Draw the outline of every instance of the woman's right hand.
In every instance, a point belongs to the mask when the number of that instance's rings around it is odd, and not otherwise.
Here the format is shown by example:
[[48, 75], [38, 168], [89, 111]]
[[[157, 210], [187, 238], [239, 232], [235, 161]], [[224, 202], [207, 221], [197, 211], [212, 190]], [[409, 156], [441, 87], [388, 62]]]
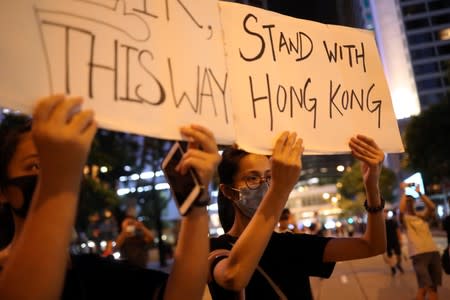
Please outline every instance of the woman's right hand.
[[297, 134], [294, 132], [290, 132], [284, 131], [276, 141], [271, 160], [272, 179], [271, 180], [271, 188], [280, 193], [290, 193], [293, 187], [298, 181], [302, 167], [301, 157], [304, 150], [302, 138], [297, 138]]

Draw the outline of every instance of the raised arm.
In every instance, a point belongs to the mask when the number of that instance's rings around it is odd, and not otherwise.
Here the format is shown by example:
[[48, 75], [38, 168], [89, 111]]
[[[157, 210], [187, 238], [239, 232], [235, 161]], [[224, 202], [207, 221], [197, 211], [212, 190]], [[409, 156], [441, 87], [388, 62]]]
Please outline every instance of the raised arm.
[[407, 197], [405, 193], [405, 189], [406, 185], [404, 182], [401, 182], [400, 185], [400, 200], [399, 205], [400, 215], [400, 219], [402, 219], [404, 214], [407, 212]]
[[302, 140], [297, 138], [295, 133], [284, 132], [277, 141], [273, 151], [272, 162], [272, 180], [268, 191], [259, 206], [255, 214], [233, 247], [228, 258], [221, 260], [216, 266], [214, 270], [214, 277], [216, 282], [223, 287], [227, 289], [239, 291], [247, 285], [266, 247], [276, 225], [290, 193], [292, 189], [298, 180], [301, 169], [301, 155], [303, 151]]
[[[201, 299], [206, 284], [208, 272], [208, 263], [207, 259], [209, 251], [208, 226], [209, 220], [206, 207], [201, 207], [193, 206], [188, 214], [182, 218], [178, 242], [175, 253], [175, 261], [165, 290], [164, 299]], [[203, 127], [196, 125], [182, 128], [182, 134], [187, 137], [190, 142], [189, 148], [180, 163], [180, 172], [184, 172], [191, 167], [195, 169], [200, 177], [203, 185], [207, 187], [212, 178], [220, 159], [217, 146], [212, 132]]]
[[96, 130], [96, 124], [94, 120], [92, 111], [80, 111], [82, 99], [78, 98], [65, 99], [61, 94], [43, 99], [37, 104], [33, 116], [32, 136], [37, 149], [40, 160], [40, 173], [36, 190], [34, 194], [30, 211], [24, 224], [23, 230], [0, 276], [0, 296], [1, 300], [12, 299], [60, 299], [68, 257], [68, 248], [71, 238], [76, 211], [82, 171]]
[[421, 199], [425, 205], [425, 209], [423, 213], [422, 212], [422, 216], [426, 218], [431, 216], [435, 214], [436, 207], [434, 203], [426, 194], [422, 194], [420, 190], [420, 185], [416, 185], [416, 191]]
[[377, 212], [368, 212], [367, 228], [364, 234], [361, 238], [339, 238], [333, 239], [327, 243], [324, 254], [323, 260], [328, 262], [339, 261], [363, 258], [380, 254], [384, 252], [386, 248], [386, 238], [385, 225], [382, 206], [379, 189], [379, 179], [384, 158], [384, 153], [372, 139], [361, 135], [351, 138], [349, 145], [352, 151], [352, 155], [361, 162], [361, 169], [366, 195], [367, 206], [370, 208], [377, 208]]

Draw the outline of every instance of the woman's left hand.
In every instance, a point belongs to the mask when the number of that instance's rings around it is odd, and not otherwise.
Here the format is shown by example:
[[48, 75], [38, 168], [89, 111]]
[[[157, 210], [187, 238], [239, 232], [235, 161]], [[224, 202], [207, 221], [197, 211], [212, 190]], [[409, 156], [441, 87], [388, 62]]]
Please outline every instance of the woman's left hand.
[[381, 173], [382, 165], [385, 156], [384, 152], [380, 149], [373, 139], [370, 138], [363, 135], [357, 135], [356, 137], [352, 137], [349, 143], [350, 148], [354, 157], [361, 161], [361, 171], [363, 178], [364, 183], [366, 187], [378, 187], [378, 181]]
[[178, 168], [180, 172], [185, 173], [190, 168], [195, 169], [200, 178], [201, 182], [204, 187], [208, 187], [209, 184], [222, 157], [218, 154], [218, 149], [214, 135], [209, 129], [199, 125], [191, 125], [189, 126], [185, 126], [181, 128], [181, 132], [185, 138], [186, 137], [189, 142], [188, 148], [181, 161]]

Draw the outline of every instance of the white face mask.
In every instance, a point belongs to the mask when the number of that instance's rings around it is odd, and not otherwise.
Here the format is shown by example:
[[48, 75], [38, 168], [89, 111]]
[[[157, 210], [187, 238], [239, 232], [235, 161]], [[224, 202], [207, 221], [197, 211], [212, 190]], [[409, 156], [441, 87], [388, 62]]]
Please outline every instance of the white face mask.
[[264, 196], [267, 192], [269, 188], [268, 182], [263, 182], [258, 188], [254, 189], [249, 189], [248, 187], [244, 187], [239, 189], [231, 188], [234, 190], [239, 192], [239, 200], [235, 201], [235, 203], [241, 212], [248, 218], [252, 218], [256, 211]]

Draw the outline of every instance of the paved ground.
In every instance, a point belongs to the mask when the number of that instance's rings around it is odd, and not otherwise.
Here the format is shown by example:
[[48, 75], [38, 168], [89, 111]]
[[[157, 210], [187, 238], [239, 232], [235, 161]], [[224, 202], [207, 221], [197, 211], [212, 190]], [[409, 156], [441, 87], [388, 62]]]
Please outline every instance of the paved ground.
[[[404, 264], [405, 273], [392, 276], [388, 267], [384, 262], [382, 256], [378, 256], [372, 258], [338, 263], [330, 279], [323, 280], [316, 278], [311, 278], [311, 283], [315, 300], [339, 300], [343, 299], [360, 300], [414, 300], [417, 288], [415, 275], [409, 258]], [[450, 275], [443, 274], [443, 283], [438, 291], [440, 300], [450, 299]], [[442, 237], [435, 237], [436, 241], [442, 250], [445, 245], [447, 240]]]
[[[328, 279], [311, 278], [311, 284], [315, 300], [414, 300], [417, 287], [415, 275], [411, 263], [410, 259], [406, 258], [403, 265], [406, 273], [402, 274], [398, 273], [392, 277], [390, 270], [383, 260], [382, 256], [377, 256], [372, 258], [337, 263], [332, 276]], [[439, 296], [439, 300], [446, 300], [450, 299], [450, 275], [443, 274], [443, 285], [438, 289]], [[441, 234], [436, 234], [435, 239], [441, 252], [446, 246], [446, 238]], [[149, 264], [149, 267], [163, 270], [170, 273], [171, 261], [168, 261], [168, 266], [164, 268], [159, 268], [159, 264], [155, 260]]]

